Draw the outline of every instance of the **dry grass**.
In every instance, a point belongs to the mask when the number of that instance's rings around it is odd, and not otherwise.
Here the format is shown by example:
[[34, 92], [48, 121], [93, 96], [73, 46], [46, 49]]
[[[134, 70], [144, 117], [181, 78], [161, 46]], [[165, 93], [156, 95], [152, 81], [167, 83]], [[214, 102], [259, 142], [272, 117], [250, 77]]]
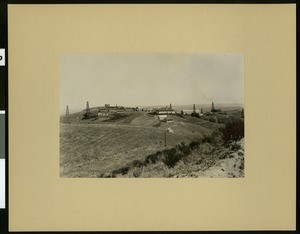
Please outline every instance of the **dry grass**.
[[[61, 158], [60, 156], [61, 176], [66, 177], [97, 177], [104, 173], [110, 172], [125, 165], [132, 160], [144, 158], [146, 156], [164, 148], [164, 133], [168, 125], [163, 126], [158, 128], [154, 127], [127, 125], [101, 124], [61, 124], [60, 150]], [[178, 133], [172, 134], [168, 132], [167, 142], [168, 146], [173, 146], [182, 142], [187, 143], [196, 138], [202, 138], [201, 132], [191, 133], [183, 127], [178, 129]]]
[[117, 177], [137, 177], [144, 178], [181, 177], [244, 177], [244, 157], [243, 140], [238, 142], [234, 142], [228, 147], [213, 145], [210, 143], [203, 143], [186, 155], [173, 167], [168, 167], [162, 160], [142, 166], [131, 167], [124, 175], [118, 173]]
[[[106, 175], [110, 175], [113, 171], [124, 167], [135, 160], [143, 160], [145, 157], [165, 148], [164, 143], [164, 135], [166, 130], [170, 127], [174, 130], [174, 134], [167, 132], [167, 149], [183, 142], [187, 144], [196, 139], [201, 139], [205, 136], [210, 136], [213, 130], [224, 125], [212, 123], [205, 120], [188, 116], [179, 117], [173, 115], [174, 123], [161, 123], [157, 126], [158, 120], [153, 116], [139, 112], [132, 112], [121, 118], [100, 118], [96, 120], [81, 120], [83, 111], [78, 113], [67, 116], [61, 117], [60, 134], [60, 164], [62, 177], [102, 177]], [[167, 169], [161, 164], [149, 165], [142, 170], [129, 171], [126, 176], [137, 177], [151, 177], [152, 173], [157, 177], [168, 177], [174, 174], [171, 169]]]

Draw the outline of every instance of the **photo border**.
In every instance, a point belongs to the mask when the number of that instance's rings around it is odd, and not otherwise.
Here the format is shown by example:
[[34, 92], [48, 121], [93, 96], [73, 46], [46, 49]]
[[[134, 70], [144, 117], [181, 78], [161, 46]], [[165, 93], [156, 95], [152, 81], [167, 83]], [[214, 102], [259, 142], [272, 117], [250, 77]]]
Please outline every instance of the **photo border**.
[[[32, 0], [25, 1], [19, 0], [8, 0], [0, 2], [0, 20], [1, 24], [0, 31], [1, 35], [0, 39], [0, 48], [6, 48], [6, 56], [7, 60], [5, 68], [1, 67], [0, 68], [4, 72], [5, 80], [8, 81], [8, 62], [9, 52], [7, 48], [8, 42], [8, 31], [7, 8], [8, 4], [19, 4], [23, 5], [30, 4], [116, 4], [120, 3], [127, 4], [137, 4], [135, 3], [144, 4], [292, 4], [296, 4], [297, 13], [299, 14], [298, 1], [284, 0], [271, 1], [263, 0], [259, 1], [259, 0], [254, 1], [248, 0], [241, 1], [239, 0], [234, 1], [216, 0], [190, 1], [192, 0], [186, 1], [183, 0], [179, 1], [140, 1], [134, 0], [125, 2], [120, 0], [109, 1], [109, 0], [104, 1], [92, 0], [85, 1], [83, 0], [44, 0], [46, 1]], [[8, 231], [9, 223], [8, 217], [9, 207], [9, 192], [8, 194], [9, 189], [8, 184], [9, 186], [9, 170], [8, 133], [9, 118], [8, 101], [8, 82], [6, 82], [5, 86], [5, 93], [6, 129], [6, 192], [5, 190], [6, 198], [6, 209], [0, 209], [0, 232], [5, 233], [16, 233]], [[299, 207], [298, 197], [299, 193], [298, 180], [299, 172], [298, 168], [299, 164], [299, 160], [297, 160], [296, 181], [297, 179], [296, 194], [297, 192], [296, 209], [297, 213], [296, 214], [297, 222], [295, 231], [272, 231], [272, 233], [297, 233], [299, 226], [299, 213], [298, 215]], [[264, 230], [262, 231], [244, 231], [242, 232], [253, 233], [268, 232]], [[297, 18], [297, 38], [299, 38], [298, 22], [299, 18]], [[218, 233], [221, 231], [209, 231], [209, 233]], [[297, 125], [297, 144], [298, 142], [298, 123]], [[34, 232], [37, 233], [54, 233], [52, 232]], [[297, 58], [297, 66], [295, 67], [299, 67], [299, 61]], [[56, 233], [67, 233], [65, 232], [53, 232]], [[297, 97], [297, 103], [298, 101], [298, 93], [296, 93]], [[77, 233], [87, 233], [85, 232], [74, 232]], [[27, 232], [17, 232], [20, 233], [29, 233]], [[297, 57], [298, 59], [298, 48], [297, 50]], [[297, 41], [297, 49], [298, 47], [298, 39]], [[297, 156], [298, 154], [298, 146], [297, 148]], [[298, 87], [298, 80], [297, 83], [297, 89]], [[297, 73], [297, 79], [298, 77], [298, 71]], [[198, 231], [201, 232], [206, 232], [204, 231]]]

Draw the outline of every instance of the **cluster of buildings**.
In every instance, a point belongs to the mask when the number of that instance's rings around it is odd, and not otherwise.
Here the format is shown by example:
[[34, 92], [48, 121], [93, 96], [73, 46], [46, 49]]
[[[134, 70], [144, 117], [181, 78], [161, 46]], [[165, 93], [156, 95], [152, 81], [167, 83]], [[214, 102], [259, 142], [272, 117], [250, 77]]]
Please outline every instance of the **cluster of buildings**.
[[[169, 116], [172, 115], [176, 115], [176, 111], [173, 109], [172, 104], [169, 104], [169, 106], [157, 108], [149, 109], [145, 107], [141, 106], [133, 107], [118, 106], [118, 105], [113, 106], [109, 104], [105, 104], [103, 107], [91, 108], [89, 106], [89, 102], [87, 102], [86, 106], [86, 110], [84, 114], [84, 118], [89, 119], [87, 118], [104, 117], [108, 117], [111, 115], [123, 116], [127, 114], [129, 112], [140, 111], [148, 112], [156, 116], [158, 120], [162, 121], [171, 122], [174, 120]], [[193, 109], [191, 110], [181, 110], [181, 114], [195, 116], [195, 117], [199, 117], [204, 115], [208, 115], [216, 113], [222, 113], [221, 109], [216, 109], [214, 105], [214, 102], [212, 102], [211, 111], [209, 112], [203, 113], [203, 109], [201, 107], [201, 110], [196, 110], [196, 107], [194, 103], [193, 105]], [[67, 105], [66, 111], [66, 115], [69, 115], [69, 109]]]
[[157, 108], [153, 109], [152, 113], [156, 115], [158, 120], [166, 122], [173, 122], [173, 119], [168, 116], [169, 115], [175, 115], [176, 113], [176, 111], [172, 108], [172, 104], [170, 104], [168, 108], [168, 106], [161, 108]]
[[113, 114], [114, 115], [125, 115], [126, 113], [126, 108], [124, 106], [120, 106], [114, 105], [116, 106], [112, 106], [109, 104], [105, 104], [104, 107], [99, 107], [98, 110], [98, 115], [99, 117], [103, 117], [108, 116]]
[[94, 108], [90, 108], [89, 106], [89, 102], [87, 102], [85, 112], [83, 115], [83, 119], [87, 119], [99, 117], [107, 117], [111, 115], [125, 115], [126, 113], [126, 108], [122, 106], [112, 106], [108, 104], [106, 104], [102, 107]]

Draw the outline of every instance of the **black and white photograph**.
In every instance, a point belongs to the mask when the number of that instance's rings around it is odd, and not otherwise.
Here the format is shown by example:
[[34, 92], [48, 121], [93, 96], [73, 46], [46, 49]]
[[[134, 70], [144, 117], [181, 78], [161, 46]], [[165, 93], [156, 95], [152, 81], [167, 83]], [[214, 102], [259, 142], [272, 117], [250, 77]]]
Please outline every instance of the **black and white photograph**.
[[75, 178], [204, 178], [244, 178], [244, 123], [245, 119], [244, 100], [244, 55], [240, 53], [68, 53], [61, 56], [60, 97], [60, 177]]

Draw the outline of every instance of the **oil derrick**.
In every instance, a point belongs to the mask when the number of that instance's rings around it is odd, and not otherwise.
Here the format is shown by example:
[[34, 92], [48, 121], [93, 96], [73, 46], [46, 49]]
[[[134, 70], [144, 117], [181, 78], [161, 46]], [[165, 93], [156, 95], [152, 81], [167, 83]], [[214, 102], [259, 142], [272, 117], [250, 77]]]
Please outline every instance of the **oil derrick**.
[[242, 107], [241, 117], [244, 118], [244, 109]]
[[196, 112], [196, 108], [194, 103], [193, 105], [193, 112], [195, 115]]
[[214, 102], [212, 102], [212, 106], [211, 111], [212, 111], [216, 110], [214, 108]]
[[169, 107], [171, 111], [172, 109], [172, 104], [170, 102], [170, 107]]
[[89, 115], [90, 113], [89, 102], [87, 102], [86, 107], [86, 114]]
[[69, 114], [69, 109], [67, 104], [66, 109], [66, 116], [70, 115]]
[[200, 113], [203, 114], [203, 109], [202, 107]]

